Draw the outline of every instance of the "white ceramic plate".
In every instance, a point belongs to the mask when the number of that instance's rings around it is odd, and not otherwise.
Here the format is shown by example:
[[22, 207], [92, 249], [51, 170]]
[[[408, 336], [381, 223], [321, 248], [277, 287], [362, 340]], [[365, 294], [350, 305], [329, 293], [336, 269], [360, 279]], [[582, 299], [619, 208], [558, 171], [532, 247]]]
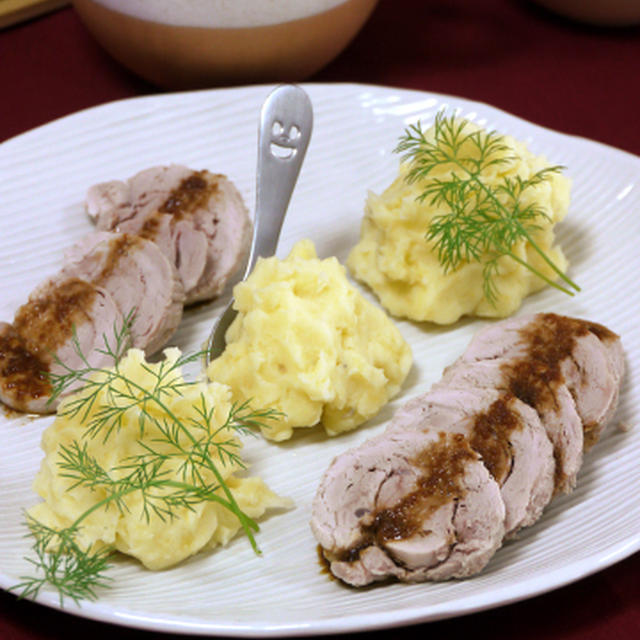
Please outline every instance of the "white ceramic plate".
[[[134, 627], [186, 633], [243, 636], [305, 635], [385, 627], [454, 616], [518, 600], [561, 586], [625, 558], [640, 548], [640, 464], [640, 431], [610, 429], [585, 461], [575, 493], [552, 502], [539, 522], [503, 547], [480, 576], [463, 581], [414, 585], [393, 584], [359, 591], [343, 587], [322, 572], [309, 526], [310, 505], [318, 479], [335, 454], [383, 429], [394, 409], [407, 398], [427, 389], [462, 351], [482, 322], [464, 321], [447, 330], [399, 322], [401, 330], [414, 349], [415, 365], [402, 393], [368, 425], [344, 437], [329, 439], [311, 429], [285, 444], [275, 445], [251, 438], [244, 452], [253, 472], [263, 476], [272, 488], [295, 499], [296, 509], [264, 521], [258, 539], [264, 556], [256, 557], [242, 536], [225, 549], [196, 557], [175, 569], [153, 574], [122, 558], [111, 572], [116, 587], [100, 594], [99, 601], [65, 605], [74, 614]], [[360, 85], [308, 85], [316, 116], [311, 145], [285, 222], [279, 253], [284, 256], [298, 238], [312, 237], [321, 256], [336, 255], [343, 261], [357, 238], [367, 189], [382, 191], [395, 176], [398, 158], [390, 153], [405, 126], [419, 118], [426, 123], [443, 107], [458, 109], [463, 116], [527, 142], [531, 149], [566, 167], [574, 182], [570, 213], [558, 232], [571, 264], [570, 274], [584, 289], [573, 300], [551, 289], [528, 299], [521, 312], [551, 311], [584, 317], [603, 323], [622, 335], [629, 366], [616, 422], [634, 426], [638, 415], [638, 316], [640, 309], [637, 248], [640, 237], [640, 159], [607, 146], [545, 130], [486, 105], [439, 95]], [[90, 184], [112, 178], [125, 178], [144, 167], [172, 162], [226, 173], [238, 185], [251, 209], [254, 199], [255, 156], [258, 110], [271, 87], [256, 87], [148, 97], [109, 104], [59, 120], [0, 145], [0, 320], [10, 320], [31, 289], [59, 266], [63, 249], [92, 228], [83, 211], [83, 197]], [[22, 510], [37, 501], [30, 487], [41, 458], [39, 438], [51, 419], [0, 416], [0, 586], [7, 589], [29, 570]], [[198, 349], [222, 303], [189, 310], [173, 342], [186, 351]], [[57, 595], [46, 591], [37, 601], [57, 608]]]

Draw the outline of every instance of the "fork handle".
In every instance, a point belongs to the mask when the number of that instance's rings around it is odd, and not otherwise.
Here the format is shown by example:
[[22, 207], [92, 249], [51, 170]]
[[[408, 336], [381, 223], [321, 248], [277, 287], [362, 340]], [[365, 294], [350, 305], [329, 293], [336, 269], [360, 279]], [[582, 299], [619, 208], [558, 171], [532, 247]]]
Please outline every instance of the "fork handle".
[[256, 200], [252, 246], [244, 277], [248, 276], [259, 257], [268, 257], [275, 254], [284, 218], [305, 156], [313, 125], [313, 114], [311, 102], [306, 92], [297, 85], [282, 85], [275, 88], [266, 99], [261, 109], [258, 138], [258, 146]]

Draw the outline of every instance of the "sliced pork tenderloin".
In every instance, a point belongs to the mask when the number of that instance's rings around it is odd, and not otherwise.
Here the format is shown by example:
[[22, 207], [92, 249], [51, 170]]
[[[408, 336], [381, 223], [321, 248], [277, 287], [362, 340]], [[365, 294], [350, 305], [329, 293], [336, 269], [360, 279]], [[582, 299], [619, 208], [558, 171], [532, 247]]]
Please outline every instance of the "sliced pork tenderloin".
[[60, 398], [77, 388], [77, 384], [68, 386], [64, 394], [51, 402], [53, 387], [51, 376], [67, 374], [89, 365], [98, 368], [115, 364], [105, 352], [104, 337], [112, 335], [123, 326], [124, 319], [118, 307], [108, 291], [82, 279], [64, 277], [59, 275], [39, 285], [26, 303], [19, 308], [12, 324], [0, 323], [0, 401], [19, 411], [31, 413], [50, 413], [55, 411]]
[[[313, 503], [311, 527], [334, 574], [349, 584], [363, 585], [390, 577], [402, 580], [435, 580], [470, 575], [483, 567], [491, 556], [463, 552], [465, 514], [483, 501], [467, 487], [494, 487], [493, 500], [484, 500], [485, 519], [472, 537], [477, 549], [487, 552], [490, 526], [499, 526], [505, 536], [536, 520], [555, 491], [572, 489], [584, 452], [614, 414], [624, 369], [624, 355], [619, 337], [601, 325], [548, 313], [503, 321], [478, 333], [463, 356], [444, 372], [443, 379], [428, 392], [408, 402], [396, 412], [386, 432], [337, 457], [323, 476]], [[474, 455], [473, 472], [456, 472], [462, 459], [472, 465], [469, 451]], [[428, 465], [423, 454], [438, 442], [447, 455], [427, 453]], [[489, 483], [468, 480], [482, 468]]]
[[556, 491], [570, 492], [574, 487], [584, 452], [596, 442], [615, 412], [624, 365], [624, 357], [618, 336], [601, 325], [580, 319], [547, 313], [508, 319], [485, 328], [476, 334], [465, 352], [455, 363], [446, 369], [438, 386], [478, 386], [509, 390], [521, 400], [537, 410], [553, 444], [556, 458]]
[[[572, 396], [583, 425], [585, 447], [589, 448], [598, 440], [604, 428], [615, 412], [621, 379], [624, 372], [624, 364], [619, 337], [602, 325], [585, 320], [549, 313], [538, 314], [508, 319], [481, 330], [472, 340], [459, 362], [466, 363], [490, 359], [503, 358], [504, 368], [512, 386], [526, 387], [530, 385], [533, 377], [542, 378], [551, 388], [564, 383]], [[522, 389], [518, 397], [527, 393]]]
[[362, 586], [390, 578], [406, 581], [443, 580], [471, 575], [482, 570], [501, 543], [504, 535], [505, 509], [499, 487], [463, 434], [415, 430], [388, 431], [337, 457], [323, 476], [313, 503], [311, 527], [335, 576], [352, 586]]
[[227, 282], [245, 261], [251, 237], [251, 223], [241, 195], [226, 176], [205, 171], [195, 171], [180, 165], [147, 168], [125, 182], [115, 181], [98, 184], [89, 189], [86, 201], [88, 214], [95, 220], [98, 229], [138, 234], [157, 243], [169, 260], [174, 263], [184, 286], [187, 304], [214, 298], [222, 292]]
[[559, 373], [574, 400], [577, 412], [581, 420], [583, 431], [583, 450], [587, 451], [599, 440], [604, 429], [610, 420], [617, 407], [620, 374], [613, 371], [607, 350], [599, 339], [592, 332], [586, 331], [575, 335], [569, 356], [560, 359]]
[[460, 360], [445, 369], [442, 379], [433, 385], [432, 389], [455, 389], [468, 390], [473, 388], [495, 390], [514, 395], [523, 403], [535, 410], [552, 446], [554, 461], [554, 493], [569, 492], [574, 488], [583, 459], [584, 429], [573, 398], [566, 385], [557, 380], [552, 384], [547, 378], [546, 369], [529, 360], [523, 360], [520, 369], [514, 369], [514, 361], [506, 358], [498, 358], [466, 363]]
[[61, 272], [66, 276], [84, 278], [109, 291], [125, 318], [133, 314], [130, 327], [132, 346], [142, 349], [150, 356], [164, 346], [175, 331], [182, 317], [184, 298], [184, 290], [175, 268], [165, 257], [155, 243], [135, 235], [105, 232], [96, 232], [87, 235], [65, 254], [65, 264]]
[[393, 432], [410, 429], [464, 434], [474, 451], [478, 453], [491, 475], [499, 485], [505, 506], [505, 536], [512, 536], [521, 528], [537, 521], [554, 494], [555, 464], [552, 445], [536, 411], [508, 392], [470, 386], [468, 388], [438, 387], [407, 402], [396, 412], [388, 429]]
[[[602, 403], [603, 409], [599, 410], [595, 419], [585, 423], [585, 451], [589, 450], [600, 438], [607, 425], [611, 423], [617, 409], [622, 380], [626, 367], [624, 352], [620, 336], [601, 324], [585, 320], [580, 320], [582, 331], [588, 330], [590, 336], [595, 336], [604, 349], [609, 371], [613, 382], [613, 390], [612, 394], [607, 386], [600, 394], [600, 398], [604, 395], [605, 399]], [[598, 381], [603, 378], [602, 373], [598, 371]], [[576, 358], [576, 362], [580, 363], [580, 359]], [[590, 370], [594, 370], [593, 363]]]

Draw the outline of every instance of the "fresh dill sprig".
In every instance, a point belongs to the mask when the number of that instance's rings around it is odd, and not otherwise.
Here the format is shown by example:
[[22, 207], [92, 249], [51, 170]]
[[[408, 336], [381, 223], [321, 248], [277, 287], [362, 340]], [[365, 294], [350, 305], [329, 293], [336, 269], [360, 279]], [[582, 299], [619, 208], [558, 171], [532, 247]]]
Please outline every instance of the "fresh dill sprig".
[[[27, 521], [35, 558], [25, 558], [35, 567], [37, 576], [21, 577], [21, 582], [11, 588], [21, 597], [35, 598], [43, 587], [49, 585], [58, 591], [61, 604], [66, 596], [77, 602], [96, 599], [97, 589], [109, 586], [110, 580], [105, 574], [114, 549], [104, 546], [84, 547], [77, 541], [84, 522], [90, 514], [102, 509], [116, 508], [121, 514], [129, 511], [127, 498], [134, 493], [141, 498], [142, 516], [148, 523], [152, 517], [166, 521], [177, 517], [180, 509], [193, 510], [194, 505], [214, 501], [235, 514], [255, 553], [261, 554], [254, 535], [259, 529], [258, 524], [241, 509], [224, 479], [221, 467], [246, 468], [239, 454], [240, 444], [234, 436], [250, 434], [270, 420], [280, 419], [282, 413], [270, 409], [254, 411], [247, 402], [232, 405], [222, 425], [214, 417], [214, 409], [201, 392], [194, 408], [195, 416], [184, 419], [174, 413], [167, 399], [171, 396], [184, 396], [188, 388], [199, 383], [185, 381], [180, 372], [182, 367], [202, 357], [200, 353], [164, 360], [153, 366], [141, 365], [150, 377], [151, 384], [142, 384], [124, 374], [119, 362], [129, 343], [130, 315], [120, 328], [115, 327], [112, 340], [103, 335], [104, 347], [101, 351], [113, 359], [112, 368], [94, 368], [82, 353], [77, 338], [73, 344], [84, 366], [74, 370], [59, 363], [64, 373], [52, 375], [53, 394], [56, 398], [72, 387], [81, 389], [67, 398], [58, 409], [58, 416], [80, 421], [85, 428], [83, 441], [60, 446], [58, 465], [60, 476], [70, 482], [67, 490], [82, 488], [95, 492], [99, 499], [70, 525], [60, 529], [49, 527], [27, 515]], [[106, 469], [89, 453], [88, 440], [99, 437], [104, 444], [125, 425], [125, 419], [133, 413], [137, 413], [138, 443], [142, 452], [122, 459], [112, 469]], [[152, 430], [153, 437], [143, 440]]]
[[20, 583], [10, 589], [19, 593], [20, 598], [36, 598], [41, 589], [47, 585], [54, 587], [58, 592], [61, 607], [66, 596], [78, 603], [82, 600], [96, 600], [98, 588], [107, 588], [112, 580], [104, 574], [109, 567], [109, 559], [113, 551], [109, 547], [86, 549], [79, 546], [76, 541], [78, 528], [74, 526], [61, 529], [53, 529], [27, 516], [28, 534], [34, 540], [33, 547], [36, 558], [26, 558], [36, 571], [36, 576], [23, 576]]
[[[569, 295], [581, 289], [553, 263], [534, 239], [535, 232], [541, 229], [540, 222], [549, 219], [547, 213], [533, 202], [524, 205], [522, 196], [525, 191], [546, 181], [550, 175], [562, 171], [562, 166], [546, 167], [526, 179], [504, 176], [496, 186], [489, 186], [482, 176], [491, 170], [499, 171], [499, 167], [515, 160], [502, 136], [493, 131], [470, 130], [468, 121], [450, 116], [441, 111], [435, 117], [432, 139], [425, 135], [419, 122], [408, 127], [394, 150], [410, 166], [405, 180], [410, 184], [417, 182], [424, 186], [417, 200], [426, 201], [433, 206], [444, 206], [448, 212], [433, 218], [426, 232], [426, 240], [433, 241], [439, 261], [446, 273], [455, 270], [463, 262], [479, 262], [483, 267], [483, 292], [489, 303], [495, 304], [498, 293], [495, 281], [501, 257], [508, 256], [535, 274], [551, 286]], [[526, 240], [552, 270], [567, 286], [555, 282], [515, 253], [512, 248], [520, 240]], [[446, 169], [446, 177], [431, 177], [432, 172], [436, 169]]]

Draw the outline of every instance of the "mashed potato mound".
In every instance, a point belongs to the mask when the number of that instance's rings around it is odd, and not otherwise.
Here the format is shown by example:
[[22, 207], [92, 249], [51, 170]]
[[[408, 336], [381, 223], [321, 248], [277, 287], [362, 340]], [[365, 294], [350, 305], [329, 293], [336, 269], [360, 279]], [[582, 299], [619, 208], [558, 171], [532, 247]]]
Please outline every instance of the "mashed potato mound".
[[[434, 242], [426, 240], [425, 235], [434, 217], [449, 213], [445, 205], [433, 205], [427, 200], [420, 203], [417, 199], [424, 187], [424, 183], [407, 184], [406, 176], [411, 166], [401, 162], [398, 178], [380, 195], [370, 193], [366, 202], [360, 240], [348, 257], [347, 266], [356, 278], [370, 287], [387, 310], [394, 316], [443, 324], [453, 323], [462, 316], [507, 317], [517, 310], [526, 296], [547, 286], [543, 280], [509, 257], [500, 257], [498, 273], [495, 279], [498, 295], [493, 304], [484, 297], [482, 267], [480, 263], [463, 262], [456, 270], [445, 273], [434, 250]], [[534, 200], [550, 219], [538, 218], [540, 229], [532, 234], [533, 239], [562, 272], [566, 270], [567, 261], [560, 248], [554, 245], [554, 225], [566, 216], [569, 204], [570, 181], [560, 173], [552, 173], [542, 184], [525, 190], [521, 200], [523, 206]], [[505, 177], [526, 179], [549, 165], [544, 157], [536, 157], [521, 143], [505, 135], [501, 140], [508, 148], [504, 153], [510, 160], [481, 174], [486, 186], [493, 187]], [[514, 253], [553, 281], [558, 277], [527, 241], [520, 240], [513, 247]], [[448, 167], [435, 167], [429, 179], [447, 179], [450, 175]], [[480, 130], [474, 124], [467, 123], [471, 130]], [[433, 139], [433, 128], [424, 134]]]
[[250, 400], [253, 408], [272, 407], [284, 412], [284, 418], [262, 430], [266, 438], [278, 441], [290, 438], [295, 427], [309, 427], [321, 423], [328, 434], [333, 435], [355, 428], [374, 415], [400, 388], [411, 366], [412, 360], [410, 349], [397, 328], [383, 310], [366, 300], [346, 278], [346, 270], [335, 257], [319, 260], [311, 240], [298, 242], [286, 259], [269, 258], [259, 260], [251, 276], [234, 288], [235, 304], [239, 314], [228, 330], [226, 350], [209, 365], [208, 377], [232, 387], [235, 401]]
[[[154, 514], [145, 520], [141, 493], [137, 491], [126, 496], [127, 511], [120, 511], [114, 504], [97, 510], [82, 521], [78, 542], [87, 548], [91, 544], [112, 546], [123, 553], [136, 557], [149, 569], [165, 569], [201, 550], [225, 544], [241, 529], [240, 522], [231, 511], [216, 502], [209, 501], [193, 504], [193, 509], [176, 508], [175, 517], [162, 519]], [[114, 478], [122, 477], [123, 471], [116, 468], [129, 457], [143, 453], [142, 442], [164, 452], [176, 452], [169, 445], [155, 441], [160, 432], [148, 422], [142, 439], [139, 426], [140, 409], [127, 409], [121, 427], [113, 431], [106, 442], [102, 434], [92, 438], [86, 437], [87, 425], [101, 405], [118, 400], [102, 391], [85, 419], [61, 415], [78, 394], [74, 394], [63, 401], [52, 425], [44, 431], [42, 442], [45, 456], [34, 482], [34, 490], [45, 500], [30, 509], [29, 516], [42, 523], [57, 529], [71, 525], [76, 519], [107, 495], [103, 489], [71, 488], [72, 481], [64, 477], [59, 466], [61, 446], [70, 447], [74, 441], [82, 445], [86, 444], [88, 453]], [[207, 408], [213, 410], [212, 431], [225, 424], [231, 407], [230, 390], [222, 384], [201, 382], [181, 388], [181, 394], [171, 393], [162, 396], [165, 407], [185, 424], [192, 420], [201, 421], [198, 411], [204, 401]], [[223, 462], [212, 455], [218, 469], [241, 509], [252, 518], [261, 517], [267, 509], [291, 506], [290, 500], [276, 496], [259, 477], [243, 477], [236, 475], [240, 468], [237, 463]], [[156, 380], [153, 374], [162, 365], [146, 363], [142, 351], [133, 349], [119, 362], [119, 369], [126, 377], [151, 390]], [[184, 456], [176, 456], [164, 468], [170, 469], [172, 479], [181, 480], [178, 468], [184, 461]], [[224, 428], [216, 436], [216, 441], [233, 440], [240, 447], [232, 429]], [[177, 349], [166, 349], [165, 364], [175, 363], [180, 354]], [[156, 406], [149, 404], [146, 410], [161, 420], [169, 416]], [[177, 366], [171, 375], [178, 384], [182, 381], [182, 374]], [[214, 482], [213, 474], [206, 470], [203, 475], [208, 482]], [[194, 430], [195, 437], [202, 437], [203, 432]], [[117, 391], [117, 385], [110, 385], [111, 392]]]

